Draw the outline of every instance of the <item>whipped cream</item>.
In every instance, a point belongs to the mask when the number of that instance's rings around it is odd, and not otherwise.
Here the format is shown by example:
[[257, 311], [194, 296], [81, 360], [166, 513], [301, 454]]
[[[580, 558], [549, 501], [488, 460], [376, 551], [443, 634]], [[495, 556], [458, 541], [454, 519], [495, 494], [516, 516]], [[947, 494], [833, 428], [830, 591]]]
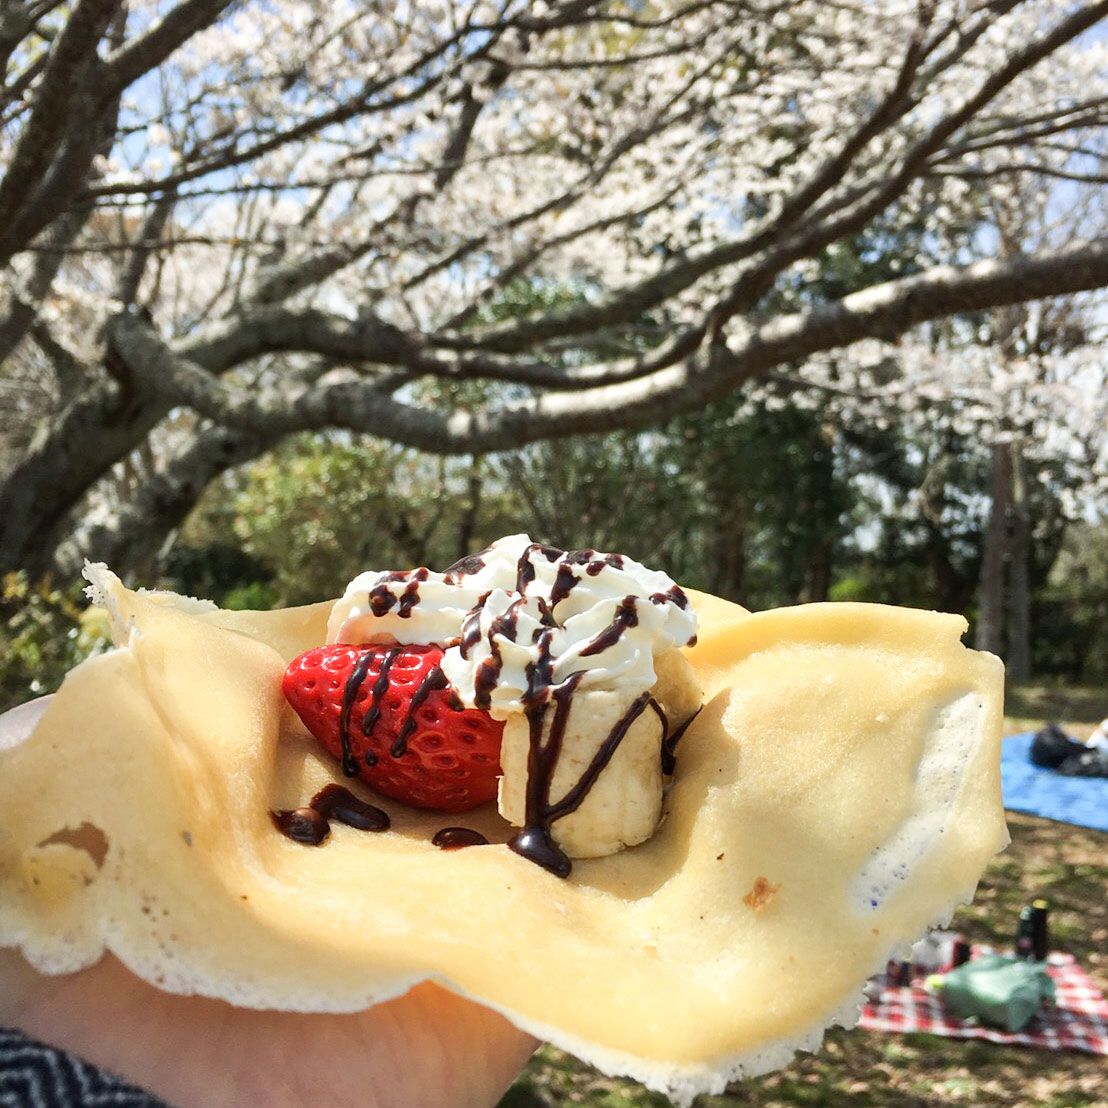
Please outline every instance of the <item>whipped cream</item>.
[[327, 642], [433, 643], [445, 647], [442, 670], [465, 705], [486, 708], [500, 718], [541, 702], [576, 673], [578, 686], [621, 691], [646, 690], [655, 684], [654, 653], [692, 642], [696, 633], [696, 618], [683, 591], [664, 573], [650, 570], [626, 556], [589, 550], [563, 551], [533, 543], [526, 534], [502, 538], [486, 550], [462, 560], [441, 573], [424, 570], [364, 573], [353, 580], [330, 612]]

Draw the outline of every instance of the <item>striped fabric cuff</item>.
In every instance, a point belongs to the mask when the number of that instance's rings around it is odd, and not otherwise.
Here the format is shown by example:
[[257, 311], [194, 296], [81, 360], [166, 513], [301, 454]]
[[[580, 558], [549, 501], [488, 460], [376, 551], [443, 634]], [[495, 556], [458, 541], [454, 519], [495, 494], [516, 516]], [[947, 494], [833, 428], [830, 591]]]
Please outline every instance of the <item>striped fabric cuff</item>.
[[73, 1055], [30, 1039], [17, 1031], [0, 1027], [0, 1108], [168, 1108], [165, 1102]]

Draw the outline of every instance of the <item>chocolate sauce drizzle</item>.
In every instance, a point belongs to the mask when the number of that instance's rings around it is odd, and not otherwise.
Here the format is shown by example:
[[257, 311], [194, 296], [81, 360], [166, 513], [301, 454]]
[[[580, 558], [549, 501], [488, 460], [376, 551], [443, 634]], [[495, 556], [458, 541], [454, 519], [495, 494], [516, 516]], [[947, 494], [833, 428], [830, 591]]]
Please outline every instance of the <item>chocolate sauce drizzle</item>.
[[[363, 718], [362, 731], [365, 736], [370, 737], [380, 716], [384, 696], [387, 691], [391, 666], [401, 651], [397, 648], [386, 653], [382, 660], [379, 674], [370, 692], [371, 705]], [[340, 713], [340, 741], [346, 749], [349, 745], [349, 711], [344, 717]], [[365, 765], [372, 767], [378, 763], [377, 755], [371, 750], [367, 750], [364, 756]], [[355, 700], [365, 679], [364, 672], [360, 683], [350, 691], [350, 704]], [[372, 658], [372, 652], [367, 652], [366, 659]], [[347, 702], [344, 696], [343, 709], [347, 708]]]
[[269, 814], [276, 828], [289, 839], [302, 844], [316, 846], [320, 845], [330, 834], [330, 827], [328, 822], [321, 814], [310, 807], [303, 807], [292, 810], [271, 810]]
[[417, 727], [416, 713], [431, 693], [448, 687], [449, 683], [440, 665], [435, 665], [425, 676], [412, 697], [402, 726], [390, 750], [390, 755], [395, 758], [402, 757], [406, 751], [408, 740]]
[[400, 597], [397, 612], [398, 618], [410, 618], [412, 611], [419, 601], [419, 585], [429, 577], [429, 570], [423, 566], [411, 573], [407, 584]]
[[663, 721], [663, 740], [661, 750], [661, 763], [663, 775], [672, 776], [676, 767], [676, 748], [681, 739], [701, 711], [702, 705], [671, 734], [669, 732], [669, 720], [655, 700], [653, 704]]
[[453, 850], [476, 846], [488, 845], [489, 841], [484, 835], [477, 831], [466, 827], [446, 827], [437, 832], [432, 839], [432, 844], [444, 850]]
[[477, 553], [462, 557], [443, 571], [444, 579], [451, 584], [456, 583], [457, 578], [477, 574], [485, 565], [484, 556], [491, 551], [491, 546]]
[[637, 599], [634, 595], [628, 595], [620, 602], [613, 620], [606, 629], [595, 637], [579, 651], [579, 656], [592, 656], [600, 653], [616, 644], [626, 630], [638, 624]]
[[532, 543], [523, 550], [517, 563], [517, 571], [515, 591], [524, 595], [527, 586], [536, 578], [536, 572], [532, 557], [537, 552], [546, 558], [548, 562], [553, 563], [564, 557], [565, 552], [557, 548], [537, 543]]
[[329, 784], [319, 791], [311, 800], [310, 807], [320, 814], [324, 819], [333, 820], [355, 829], [366, 831], [385, 831], [391, 826], [389, 816], [383, 810], [360, 799], [345, 787], [337, 784]]
[[[358, 771], [351, 750], [350, 722], [353, 706], [357, 700], [366, 681], [376, 652], [367, 650], [355, 667], [346, 683], [340, 712], [339, 725], [343, 772], [348, 776], [355, 776]], [[401, 758], [406, 753], [409, 739], [418, 726], [416, 713], [433, 691], [449, 688], [449, 683], [440, 665], [436, 664], [425, 676], [411, 698], [396, 738], [388, 751], [392, 758]], [[388, 690], [391, 667], [403, 648], [397, 646], [387, 651], [382, 657], [380, 670], [369, 693], [370, 705], [364, 716], [361, 729], [364, 736], [371, 737], [380, 718], [385, 696]], [[372, 767], [378, 763], [378, 754], [368, 749], [364, 756], [365, 763]], [[422, 577], [415, 577], [411, 583], [417, 586]]]
[[407, 580], [409, 576], [408, 571], [390, 571], [379, 576], [378, 583], [369, 590], [368, 599], [371, 610], [376, 617], [380, 618], [387, 614], [399, 599], [388, 589], [388, 584]]
[[[373, 654], [367, 651], [357, 662], [345, 684], [339, 720], [339, 729], [342, 771], [346, 777], [356, 777], [358, 770], [351, 749], [349, 731], [349, 720], [353, 706], [373, 660]], [[387, 668], [383, 663], [382, 672], [387, 676]]]
[[390, 825], [389, 816], [382, 810], [358, 798], [349, 789], [337, 784], [328, 784], [313, 797], [309, 806], [291, 810], [270, 811], [271, 820], [280, 832], [294, 841], [307, 845], [320, 846], [330, 834], [330, 821], [333, 820], [358, 830], [376, 832], [387, 830]]

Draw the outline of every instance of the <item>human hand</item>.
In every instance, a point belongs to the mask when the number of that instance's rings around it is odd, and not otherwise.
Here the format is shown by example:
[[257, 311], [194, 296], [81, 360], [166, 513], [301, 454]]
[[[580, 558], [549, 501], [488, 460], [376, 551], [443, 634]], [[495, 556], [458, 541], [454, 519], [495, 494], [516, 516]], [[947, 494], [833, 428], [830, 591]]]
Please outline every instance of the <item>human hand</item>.
[[[13, 950], [0, 950], [0, 1022], [112, 1071], [181, 1108], [227, 1108], [248, 1105], [304, 1108], [313, 1104], [369, 1108], [486, 1108], [495, 1104], [537, 1044], [496, 1013], [430, 983], [420, 984], [403, 996], [355, 1014], [310, 1014], [240, 1009], [220, 1000], [164, 993], [135, 976], [111, 955], [81, 973], [54, 977], [39, 975]], [[13, 744], [32, 729], [46, 704], [42, 701], [0, 716], [0, 746]]]

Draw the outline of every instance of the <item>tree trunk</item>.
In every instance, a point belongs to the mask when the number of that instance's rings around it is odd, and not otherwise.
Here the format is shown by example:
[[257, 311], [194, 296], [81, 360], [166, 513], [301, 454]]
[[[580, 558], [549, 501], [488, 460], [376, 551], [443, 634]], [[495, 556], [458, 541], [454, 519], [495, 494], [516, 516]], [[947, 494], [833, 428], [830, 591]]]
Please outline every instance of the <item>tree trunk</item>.
[[1028, 680], [1031, 674], [1030, 524], [1022, 459], [1018, 442], [1013, 441], [1009, 446], [1012, 481], [1009, 572], [1007, 673], [1011, 680]]
[[991, 461], [990, 488], [991, 501], [984, 542], [979, 592], [979, 607], [974, 646], [998, 655], [1004, 654], [1004, 620], [1005, 568], [1008, 558], [1009, 534], [1009, 515], [1011, 496], [1011, 454], [1007, 443], [1000, 442], [993, 444]]
[[971, 598], [975, 582], [971, 572], [960, 571], [953, 558], [950, 538], [944, 526], [946, 509], [948, 505], [947, 488], [953, 445], [948, 439], [940, 445], [938, 456], [928, 470], [919, 488], [921, 511], [926, 534], [925, 550], [931, 583], [932, 602], [937, 610], [948, 612], [962, 612]]
[[483, 480], [482, 456], [474, 455], [471, 460], [466, 479], [466, 502], [458, 521], [456, 548], [458, 558], [462, 558], [473, 552], [473, 540], [482, 500]]
[[715, 594], [726, 599], [742, 602], [745, 583], [746, 553], [746, 503], [738, 497], [720, 507], [718, 518], [719, 522], [716, 534], [716, 558], [711, 588]]
[[163, 407], [128, 399], [115, 383], [102, 382], [68, 406], [38, 433], [25, 454], [0, 482], [0, 572], [24, 568], [34, 576], [53, 567], [54, 552], [50, 537], [95, 483], [117, 462], [135, 448], [166, 413]]
[[84, 560], [105, 561], [118, 571], [152, 573], [170, 535], [183, 523], [209, 484], [226, 471], [258, 456], [272, 445], [269, 441], [216, 428], [207, 428], [198, 432], [161, 470], [142, 485], [111, 521], [78, 527], [56, 546], [55, 563], [58, 572], [76, 577]]
[[925, 521], [926, 535], [926, 553], [931, 580], [933, 601], [937, 610], [948, 612], [963, 612], [972, 592], [974, 582], [971, 574], [961, 574], [951, 558], [949, 538], [942, 528], [930, 519]]
[[831, 543], [823, 539], [816, 546], [805, 570], [804, 583], [801, 598], [802, 603], [825, 602], [828, 598], [832, 577]]

